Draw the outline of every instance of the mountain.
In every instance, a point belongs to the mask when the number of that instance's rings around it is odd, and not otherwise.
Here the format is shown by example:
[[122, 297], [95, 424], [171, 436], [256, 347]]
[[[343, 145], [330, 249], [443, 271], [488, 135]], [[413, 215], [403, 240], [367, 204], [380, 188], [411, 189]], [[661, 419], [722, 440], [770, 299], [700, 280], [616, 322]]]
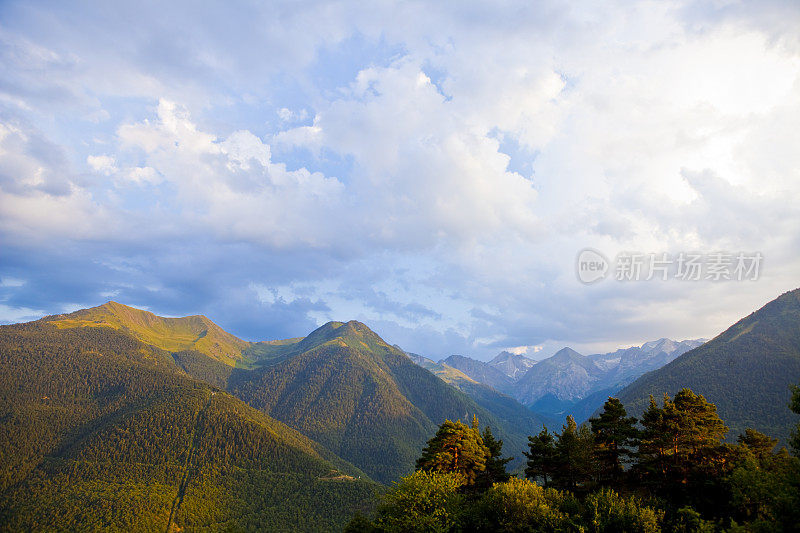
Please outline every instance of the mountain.
[[604, 374], [603, 370], [590, 359], [567, 347], [560, 350], [552, 356], [541, 361], [529, 369], [527, 373], [517, 382], [514, 388], [514, 396], [525, 405], [532, 405], [544, 397], [562, 401], [572, 401], [582, 398], [588, 394]]
[[497, 369], [510, 378], [515, 381], [524, 375], [530, 367], [536, 364], [536, 361], [521, 355], [511, 353], [507, 351], [503, 351], [488, 362], [488, 365]]
[[171, 352], [186, 350], [195, 350], [227, 365], [234, 366], [245, 362], [244, 352], [254, 345], [228, 333], [203, 315], [198, 315], [181, 318], [162, 318], [152, 313], [111, 301], [100, 306], [75, 312], [68, 315], [58, 315], [47, 318], [48, 322], [61, 329], [80, 327], [104, 327], [125, 332], [143, 343]]
[[458, 355], [452, 355], [443, 361], [447, 365], [460, 371], [475, 381], [488, 385], [501, 392], [510, 392], [514, 386], [514, 380], [498, 369], [485, 362]]
[[457, 369], [452, 367], [445, 363], [441, 362], [437, 362], [419, 355], [406, 353], [413, 362], [418, 365], [434, 374], [446, 383], [459, 389], [464, 391], [464, 387], [468, 384], [473, 385], [480, 385], [494, 391], [491, 387], [479, 383]]
[[[427, 369], [446, 383], [457, 388], [469, 396], [480, 406], [485, 408], [502, 421], [508, 427], [516, 428], [518, 434], [522, 436], [535, 434], [542, 430], [542, 425], [554, 426], [557, 421], [538, 413], [534, 413], [510, 396], [500, 393], [490, 386], [477, 382], [460, 371], [442, 362], [438, 363], [419, 355], [406, 353], [410, 359], [420, 366]], [[515, 460], [510, 463], [511, 468], [520, 467], [524, 462], [521, 451], [528, 451], [522, 447], [520, 451], [514, 451]], [[503, 450], [508, 453], [508, 449]]]
[[560, 420], [569, 413], [579, 422], [585, 420], [609, 397], [646, 372], [659, 368], [689, 350], [701, 345], [706, 339], [678, 341], [663, 338], [658, 340], [645, 343], [641, 346], [618, 350], [610, 353], [585, 356], [569, 348], [565, 348], [548, 358], [538, 362], [519, 355], [503, 352], [487, 363], [460, 356], [452, 356], [444, 361], [448, 365], [456, 368], [474, 380], [507, 394], [526, 406], [540, 417]]
[[[541, 420], [526, 410], [522, 419], [512, 414], [515, 407], [507, 405], [509, 398], [498, 399], [495, 392], [487, 388], [477, 396], [486, 408], [457, 387], [451, 386], [412, 362], [404, 352], [387, 344], [366, 326], [357, 322], [329, 322], [303, 338], [250, 343], [230, 335], [204, 317], [162, 318], [145, 311], [111, 302], [100, 307], [48, 318], [46, 322], [60, 330], [90, 330], [125, 333], [163, 352], [166, 364], [196, 379], [229, 392], [247, 404], [286, 424], [332, 451], [335, 457], [346, 457], [374, 479], [387, 482], [411, 471], [423, 445], [446, 418], [469, 420], [476, 414], [484, 426], [490, 424], [498, 437], [504, 439], [507, 453], [516, 455], [520, 463], [528, 434], [541, 428]], [[463, 374], [450, 367], [453, 377]], [[492, 405], [501, 410], [496, 414], [491, 411]]]
[[[340, 530], [354, 510], [368, 508], [381, 488], [367, 479], [363, 472], [297, 431], [238, 400], [226, 392], [188, 375], [172, 354], [159, 346], [203, 348], [211, 353], [183, 352], [208, 361], [211, 368], [232, 368], [213, 357], [239, 345], [204, 318], [162, 319], [114, 303], [93, 309], [0, 328], [0, 530], [135, 530], [140, 531], [219, 530]], [[210, 344], [199, 342], [191, 336], [203, 328], [214, 341]]]
[[530, 413], [522, 420], [504, 418], [505, 412], [495, 414], [455, 387], [449, 385], [411, 360], [402, 350], [389, 345], [361, 322], [329, 322], [299, 341], [285, 344], [262, 365], [256, 362], [253, 369], [233, 369], [227, 387], [236, 396], [273, 417], [285, 422], [360, 468], [374, 479], [388, 482], [410, 472], [425, 443], [445, 419], [471, 420], [477, 414], [482, 425], [489, 425], [506, 444], [504, 451], [521, 458], [527, 442], [528, 428], [541, 427], [541, 422]]
[[753, 428], [780, 439], [785, 445], [792, 427], [800, 418], [789, 411], [790, 385], [800, 383], [800, 288], [786, 293], [739, 321], [715, 338], [688, 352], [661, 368], [644, 375], [619, 392], [619, 397], [632, 413], [641, 413], [646, 407], [651, 394], [659, 400], [666, 393], [672, 396], [685, 386], [716, 404], [720, 416], [730, 428], [729, 438], [734, 438], [746, 428]]
[[612, 388], [626, 385], [645, 373], [662, 367], [684, 353], [703, 344], [708, 339], [701, 339], [678, 341], [663, 338], [658, 340], [645, 343], [641, 346], [618, 350], [614, 352], [589, 356], [597, 366], [607, 371], [602, 380], [607, 387]]
[[663, 338], [658, 340], [645, 343], [641, 346], [622, 349], [609, 353], [584, 356], [568, 348], [562, 349], [553, 356], [534, 365], [517, 383], [513, 392], [514, 396], [536, 413], [561, 419], [569, 413], [580, 423], [593, 414], [608, 398], [646, 372], [660, 368], [680, 355], [702, 344], [706, 339], [678, 341]]

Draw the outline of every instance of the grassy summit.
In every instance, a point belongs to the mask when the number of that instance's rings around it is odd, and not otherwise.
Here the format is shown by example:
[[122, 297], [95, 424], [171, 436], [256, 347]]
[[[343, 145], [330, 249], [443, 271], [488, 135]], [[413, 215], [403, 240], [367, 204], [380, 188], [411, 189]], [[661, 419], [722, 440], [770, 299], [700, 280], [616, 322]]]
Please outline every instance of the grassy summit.
[[196, 350], [216, 360], [231, 366], [244, 363], [243, 352], [254, 344], [243, 340], [225, 331], [205, 316], [197, 315], [180, 318], [165, 318], [146, 311], [110, 301], [103, 305], [69, 314], [49, 317], [48, 321], [60, 329], [82, 327], [104, 327], [124, 331], [144, 343], [172, 352], [187, 350]]

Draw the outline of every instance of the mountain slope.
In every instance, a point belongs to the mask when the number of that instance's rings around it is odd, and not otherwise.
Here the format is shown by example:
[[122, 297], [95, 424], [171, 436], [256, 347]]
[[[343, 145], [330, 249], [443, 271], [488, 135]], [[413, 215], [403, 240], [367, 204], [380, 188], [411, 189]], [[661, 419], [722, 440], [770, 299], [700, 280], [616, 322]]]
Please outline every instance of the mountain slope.
[[688, 387], [717, 405], [719, 414], [730, 428], [729, 437], [734, 437], [749, 427], [779, 438], [785, 443], [793, 424], [800, 418], [789, 411], [790, 385], [800, 383], [800, 289], [784, 294], [738, 322], [714, 339], [682, 355], [662, 368], [644, 375], [622, 390], [618, 395], [631, 412], [639, 413], [646, 407], [650, 393], [659, 399], [666, 393], [673, 395], [683, 387]]
[[453, 368], [457, 369], [475, 381], [488, 385], [501, 392], [508, 392], [512, 390], [514, 386], [514, 380], [501, 371], [487, 363], [459, 355], [451, 355], [442, 362]]
[[290, 348], [280, 358], [269, 360], [265, 366], [251, 370], [236, 369], [230, 377], [229, 390], [250, 404], [299, 430], [359, 467], [375, 479], [388, 482], [410, 472], [425, 443], [446, 418], [468, 420], [476, 414], [483, 425], [490, 425], [498, 437], [506, 441], [505, 451], [521, 457], [528, 435], [512, 421], [506, 421], [478, 404], [468, 396], [414, 363], [398, 348], [389, 345], [363, 324], [353, 321], [346, 323], [332, 322], [324, 325]]
[[249, 348], [252, 344], [228, 333], [205, 316], [199, 315], [180, 318], [163, 318], [152, 313], [111, 301], [100, 306], [75, 312], [68, 315], [58, 315], [48, 318], [48, 322], [61, 329], [81, 327], [106, 327], [122, 331], [147, 344], [172, 352], [187, 350], [195, 350], [223, 363], [233, 366], [243, 359], [242, 352]]
[[360, 471], [293, 429], [248, 406], [226, 393], [188, 376], [169, 353], [138, 341], [122, 327], [59, 327], [51, 322], [62, 320], [87, 320], [85, 312], [70, 316], [50, 317], [33, 323], [0, 327], [0, 530], [85, 530], [176, 531], [184, 528], [205, 529], [340, 530], [354, 510], [369, 504], [378, 487], [370, 482], [355, 480]]
[[603, 370], [588, 358], [569, 348], [563, 348], [551, 357], [541, 361], [529, 369], [527, 373], [517, 382], [513, 395], [526, 405], [531, 405], [541, 398], [549, 395], [559, 400], [565, 400], [569, 401], [582, 398], [588, 393], [603, 374]]
[[[433, 373], [443, 381], [465, 393], [480, 406], [488, 410], [508, 426], [516, 428], [521, 435], [532, 435], [541, 431], [543, 423], [555, 427], [555, 421], [538, 413], [532, 412], [513, 398], [499, 392], [487, 385], [477, 382], [458, 370], [442, 362], [436, 363], [420, 355], [406, 353], [412, 361]], [[523, 463], [523, 456], [517, 452], [516, 460], [511, 463], [512, 468]]]

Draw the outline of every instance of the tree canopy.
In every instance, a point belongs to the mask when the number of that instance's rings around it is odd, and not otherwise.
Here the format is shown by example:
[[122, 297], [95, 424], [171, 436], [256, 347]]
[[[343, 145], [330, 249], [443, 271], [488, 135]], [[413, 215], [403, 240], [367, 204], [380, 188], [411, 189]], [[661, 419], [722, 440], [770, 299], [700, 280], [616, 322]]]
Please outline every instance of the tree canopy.
[[491, 452], [484, 442], [477, 425], [477, 419], [474, 419], [472, 426], [468, 426], [459, 420], [455, 421], [446, 420], [439, 428], [435, 435], [429, 440], [416, 464], [417, 470], [435, 471], [455, 473], [463, 476], [466, 485], [474, 484], [479, 474], [487, 469], [487, 461], [491, 456]]

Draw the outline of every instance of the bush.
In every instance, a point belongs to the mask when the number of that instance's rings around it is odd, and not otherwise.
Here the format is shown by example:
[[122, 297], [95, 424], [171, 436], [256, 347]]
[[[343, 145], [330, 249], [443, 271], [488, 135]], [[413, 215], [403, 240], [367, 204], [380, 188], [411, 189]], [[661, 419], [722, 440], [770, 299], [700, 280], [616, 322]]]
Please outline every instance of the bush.
[[663, 512], [642, 505], [636, 497], [624, 498], [611, 489], [603, 489], [588, 496], [585, 503], [586, 509], [585, 522], [589, 531], [599, 533], [603, 532], [636, 533], [653, 533], [661, 530], [660, 525], [663, 518]]
[[464, 497], [458, 492], [464, 483], [464, 478], [458, 474], [433, 471], [419, 471], [401, 479], [391, 491], [384, 495], [383, 500], [378, 510], [377, 526], [388, 532], [406, 532], [410, 531], [443, 532], [451, 530], [458, 522]]
[[545, 489], [537, 484], [525, 479], [511, 478], [508, 482], [495, 484], [483, 497], [475, 509], [476, 513], [472, 520], [474, 529], [486, 531], [559, 531], [572, 528], [569, 509], [577, 509], [578, 504], [570, 494], [553, 489]]

